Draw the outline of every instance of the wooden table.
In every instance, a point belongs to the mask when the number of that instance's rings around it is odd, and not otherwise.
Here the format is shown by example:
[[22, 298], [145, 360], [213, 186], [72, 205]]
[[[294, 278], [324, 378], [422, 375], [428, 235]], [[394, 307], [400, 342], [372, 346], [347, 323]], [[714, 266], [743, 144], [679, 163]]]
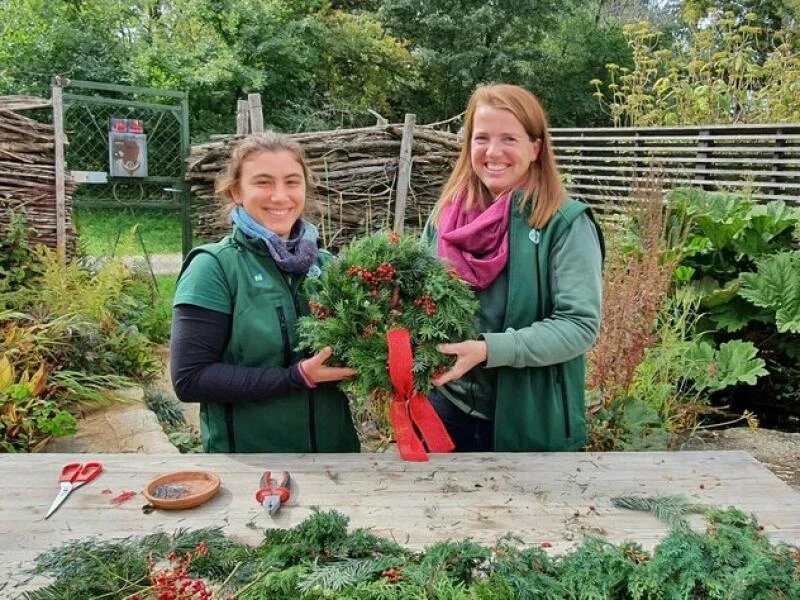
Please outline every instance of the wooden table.
[[[756, 515], [772, 540], [800, 544], [800, 495], [745, 452], [654, 452], [648, 453], [464, 454], [434, 455], [425, 463], [402, 462], [396, 454], [324, 455], [245, 455], [41, 454], [0, 456], [3, 485], [0, 495], [0, 580], [8, 585], [0, 597], [14, 597], [24, 570], [38, 553], [66, 541], [86, 538], [107, 539], [187, 528], [218, 526], [241, 541], [258, 544], [265, 528], [296, 526], [316, 507], [322, 510], [336, 509], [350, 517], [351, 527], [364, 527], [417, 550], [438, 540], [470, 538], [485, 545], [511, 531], [528, 544], [552, 543], [552, 552], [563, 552], [580, 542], [584, 533], [601, 535], [614, 543], [632, 539], [651, 549], [669, 530], [665, 524], [650, 515], [614, 508], [610, 498], [625, 495], [648, 496], [678, 493], [695, 502], [718, 507], [732, 506]], [[121, 505], [111, 505], [109, 499], [126, 490], [141, 491], [149, 480], [163, 473], [179, 470], [210, 470], [221, 476], [224, 487], [210, 502], [193, 510], [143, 513], [144, 497], [139, 495]], [[58, 489], [57, 476], [64, 462], [101, 459], [106, 471], [96, 480], [75, 492], [49, 520], [42, 519]], [[272, 518], [255, 500], [254, 494], [263, 470], [292, 472], [295, 497]]]

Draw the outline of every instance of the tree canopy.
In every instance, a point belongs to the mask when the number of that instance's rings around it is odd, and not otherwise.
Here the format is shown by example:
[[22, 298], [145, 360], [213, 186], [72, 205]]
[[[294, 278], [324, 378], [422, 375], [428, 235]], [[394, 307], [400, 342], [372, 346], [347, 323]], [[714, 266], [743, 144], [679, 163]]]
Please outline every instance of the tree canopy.
[[[591, 126], [612, 124], [612, 118], [592, 97], [591, 79], [611, 84], [615, 74], [606, 72], [609, 63], [634, 70], [634, 43], [623, 34], [623, 26], [635, 16], [646, 15], [666, 48], [674, 39], [685, 44], [710, 12], [711, 0], [532, 0], [526, 3], [509, 0], [167, 0], [0, 0], [0, 94], [35, 93], [46, 97], [52, 76], [189, 91], [192, 133], [195, 138], [233, 130], [236, 100], [256, 91], [261, 94], [266, 125], [289, 131], [365, 125], [374, 122], [371, 110], [398, 122], [406, 111], [416, 113], [418, 122], [439, 122], [461, 113], [475, 85], [492, 82], [516, 83], [528, 87], [542, 99], [553, 126]], [[721, 0], [712, 6], [726, 5], [741, 25], [752, 12], [762, 30], [796, 30], [800, 7], [799, 0]]]

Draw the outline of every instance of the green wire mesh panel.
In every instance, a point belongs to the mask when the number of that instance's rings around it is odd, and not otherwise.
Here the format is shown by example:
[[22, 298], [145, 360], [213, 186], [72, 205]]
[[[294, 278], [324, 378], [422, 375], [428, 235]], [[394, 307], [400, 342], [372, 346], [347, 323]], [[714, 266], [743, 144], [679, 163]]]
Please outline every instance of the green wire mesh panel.
[[138, 119], [143, 123], [147, 141], [147, 178], [109, 178], [108, 183], [79, 184], [74, 195], [76, 205], [90, 206], [180, 207], [180, 197], [171, 183], [183, 177], [183, 156], [181, 144], [181, 130], [180, 113], [177, 107], [151, 108], [136, 106], [101, 105], [99, 97], [97, 102], [86, 103], [79, 100], [64, 102], [64, 125], [68, 143], [66, 154], [67, 170], [109, 172], [109, 119]]

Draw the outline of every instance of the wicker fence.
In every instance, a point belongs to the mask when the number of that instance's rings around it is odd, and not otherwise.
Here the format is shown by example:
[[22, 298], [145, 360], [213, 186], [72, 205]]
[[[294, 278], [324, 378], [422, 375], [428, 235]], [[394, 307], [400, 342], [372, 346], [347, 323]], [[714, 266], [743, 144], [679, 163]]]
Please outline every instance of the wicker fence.
[[[322, 214], [316, 219], [325, 247], [338, 249], [355, 237], [396, 226], [399, 220], [407, 231], [421, 230], [458, 155], [461, 144], [455, 135], [420, 126], [415, 127], [405, 136], [411, 152], [411, 164], [404, 201], [398, 204], [398, 179], [403, 176], [401, 153], [404, 136], [404, 126], [388, 124], [369, 128], [294, 134], [289, 136], [303, 145], [311, 168], [318, 180], [317, 194]], [[216, 136], [209, 142], [192, 147], [187, 173], [192, 199], [193, 228], [198, 238], [210, 240], [219, 239], [231, 226], [225, 222], [213, 194], [214, 179], [227, 163], [232, 146], [241, 136]]]
[[59, 220], [65, 239], [63, 248], [69, 254], [73, 254], [76, 247], [76, 239], [71, 217], [71, 199], [74, 183], [69, 179], [65, 179], [65, 205], [67, 210], [58, 214], [55, 190], [56, 181], [55, 158], [55, 133], [52, 125], [22, 114], [22, 111], [50, 110], [50, 100], [26, 96], [0, 96], [0, 235], [10, 225], [12, 214], [24, 214], [27, 226], [32, 230], [31, 241], [49, 246], [54, 249], [58, 247]]
[[[781, 200], [800, 206], [800, 125], [745, 125], [663, 128], [552, 129], [552, 137], [560, 169], [565, 176], [571, 196], [592, 204], [601, 215], [612, 216], [624, 211], [635, 187], [655, 176], [666, 188], [689, 185], [711, 190], [726, 190], [750, 195], [760, 201]], [[395, 195], [403, 125], [381, 125], [371, 128], [293, 135], [306, 148], [313, 169], [319, 177], [323, 214], [319, 222], [329, 247], [337, 248], [354, 237], [392, 225], [396, 218]], [[403, 220], [408, 230], [420, 230], [462, 146], [456, 135], [420, 126], [414, 127], [408, 203], [403, 207]], [[220, 136], [211, 142], [193, 147], [187, 177], [192, 185], [195, 225], [201, 236], [212, 240], [228, 228], [220, 221], [212, 195], [213, 179], [225, 163], [237, 136]]]
[[[656, 128], [553, 129], [552, 136], [558, 162], [572, 196], [590, 203], [602, 214], [622, 213], [638, 181], [655, 176], [667, 187], [689, 185], [711, 190], [726, 190], [750, 195], [759, 201], [780, 200], [800, 206], [800, 124], [712, 126]], [[461, 144], [456, 135], [424, 126], [405, 126], [381, 123], [371, 128], [295, 134], [291, 136], [303, 144], [318, 179], [322, 213], [318, 221], [326, 246], [337, 249], [355, 237], [401, 223], [410, 231], [421, 229], [457, 157]], [[53, 128], [9, 111], [47, 105], [49, 101], [25, 98], [5, 98], [0, 136], [0, 229], [7, 225], [10, 209], [24, 206], [41, 242], [55, 245], [56, 215], [53, 193]], [[220, 220], [218, 207], [213, 198], [213, 180], [226, 163], [238, 135], [225, 135], [192, 147], [187, 176], [192, 195], [192, 219], [200, 238], [217, 239], [229, 226]], [[409, 148], [411, 155], [406, 198], [398, 204], [397, 189]], [[72, 234], [70, 210], [66, 211], [67, 231]], [[73, 248], [74, 235], [68, 236]]]

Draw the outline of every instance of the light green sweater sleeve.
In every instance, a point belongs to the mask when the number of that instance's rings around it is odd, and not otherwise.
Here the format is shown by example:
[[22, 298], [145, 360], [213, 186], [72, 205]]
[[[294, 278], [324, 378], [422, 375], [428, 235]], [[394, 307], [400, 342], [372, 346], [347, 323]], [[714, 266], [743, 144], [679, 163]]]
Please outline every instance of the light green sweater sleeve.
[[594, 225], [585, 213], [575, 220], [570, 228], [555, 245], [551, 253], [550, 281], [554, 307], [550, 316], [521, 329], [509, 329], [500, 333], [485, 333], [481, 336], [487, 343], [488, 353], [486, 367], [538, 367], [562, 363], [585, 353], [595, 342], [599, 329], [602, 312], [602, 260], [599, 239]]

